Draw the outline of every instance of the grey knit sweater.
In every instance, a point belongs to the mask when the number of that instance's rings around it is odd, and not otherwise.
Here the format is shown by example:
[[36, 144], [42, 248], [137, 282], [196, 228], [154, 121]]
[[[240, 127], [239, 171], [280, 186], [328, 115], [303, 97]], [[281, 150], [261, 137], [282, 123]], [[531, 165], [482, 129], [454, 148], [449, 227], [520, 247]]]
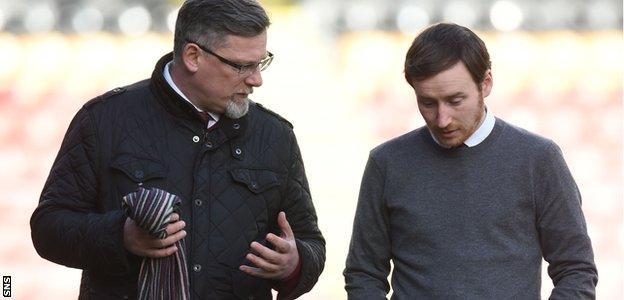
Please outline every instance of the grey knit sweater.
[[555, 286], [550, 299], [594, 299], [597, 272], [581, 206], [580, 194], [557, 145], [550, 141], [497, 119], [492, 133], [479, 145], [469, 148], [443, 149], [435, 143], [427, 129], [423, 127], [382, 144], [371, 152], [363, 177], [346, 267], [344, 272], [349, 299], [385, 299], [390, 287], [387, 280], [391, 260], [393, 264], [392, 279], [393, 299], [540, 299], [542, 255], [549, 264], [549, 274]]

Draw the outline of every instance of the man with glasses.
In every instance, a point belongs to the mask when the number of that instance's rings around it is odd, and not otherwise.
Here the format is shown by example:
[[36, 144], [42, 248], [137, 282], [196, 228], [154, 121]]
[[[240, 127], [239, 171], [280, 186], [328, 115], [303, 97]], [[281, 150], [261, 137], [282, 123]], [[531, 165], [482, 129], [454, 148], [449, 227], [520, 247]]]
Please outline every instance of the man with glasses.
[[[150, 79], [111, 91], [86, 103], [71, 123], [31, 221], [33, 243], [41, 256], [54, 262], [83, 270], [80, 298], [144, 298], [157, 294], [162, 298], [227, 299], [272, 299], [271, 288], [278, 290], [278, 299], [293, 299], [311, 290], [325, 265], [325, 242], [318, 227], [300, 152], [291, 124], [280, 116], [249, 100], [254, 88], [262, 85], [262, 72], [270, 65], [274, 55], [266, 50], [268, 18], [263, 8], [254, 0], [188, 0], [181, 6], [176, 25], [173, 53], [167, 54], [158, 61]], [[168, 214], [164, 224], [165, 238], [152, 237], [123, 211], [122, 202], [135, 196], [144, 197], [136, 191], [155, 191], [168, 197], [179, 197], [181, 202], [174, 213]], [[174, 291], [158, 273], [150, 280], [141, 266], [145, 259], [164, 259], [174, 255], [180, 285], [189, 290], [187, 294]], [[141, 278], [157, 290], [148, 295], [145, 286], [138, 287]]]

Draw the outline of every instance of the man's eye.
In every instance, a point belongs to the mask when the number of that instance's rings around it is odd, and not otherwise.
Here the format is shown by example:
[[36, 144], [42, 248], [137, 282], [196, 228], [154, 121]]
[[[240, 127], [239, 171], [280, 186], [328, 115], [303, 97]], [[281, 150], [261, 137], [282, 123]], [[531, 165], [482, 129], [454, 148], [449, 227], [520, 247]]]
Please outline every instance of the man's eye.
[[464, 98], [455, 98], [453, 99], [449, 102], [453, 105], [457, 105], [461, 104], [461, 103], [463, 99]]
[[246, 72], [252, 70], [254, 70], [257, 66], [258, 65], [256, 62], [255, 64], [251, 64], [243, 65], [240, 67], [241, 71]]

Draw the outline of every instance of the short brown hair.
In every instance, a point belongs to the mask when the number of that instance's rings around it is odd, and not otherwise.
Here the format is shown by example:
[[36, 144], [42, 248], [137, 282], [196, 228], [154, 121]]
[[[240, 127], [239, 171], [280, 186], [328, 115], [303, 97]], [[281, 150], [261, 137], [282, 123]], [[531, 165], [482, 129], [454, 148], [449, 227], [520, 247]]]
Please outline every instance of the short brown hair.
[[450, 23], [438, 23], [427, 28], [416, 37], [406, 55], [404, 70], [406, 80], [411, 86], [413, 81], [421, 81], [433, 76], [450, 68], [460, 61], [464, 63], [470, 73], [472, 78], [477, 85], [481, 84], [484, 79], [486, 71], [491, 68], [491, 63], [488, 51], [483, 41], [473, 32], [469, 29], [465, 27]]

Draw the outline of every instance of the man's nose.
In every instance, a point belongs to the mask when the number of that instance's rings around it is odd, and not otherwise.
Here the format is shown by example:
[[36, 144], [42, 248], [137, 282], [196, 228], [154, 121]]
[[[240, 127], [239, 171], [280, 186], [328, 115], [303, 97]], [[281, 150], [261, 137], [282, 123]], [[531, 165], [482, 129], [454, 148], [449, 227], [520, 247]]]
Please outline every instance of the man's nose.
[[254, 71], [245, 79], [245, 83], [250, 86], [256, 87], [260, 87], [261, 86], [263, 82], [262, 77], [259, 66], [258, 68], [254, 69]]
[[437, 117], [436, 120], [436, 124], [438, 128], [445, 128], [451, 124], [452, 119], [451, 114], [451, 110], [444, 105], [440, 105], [438, 109]]

